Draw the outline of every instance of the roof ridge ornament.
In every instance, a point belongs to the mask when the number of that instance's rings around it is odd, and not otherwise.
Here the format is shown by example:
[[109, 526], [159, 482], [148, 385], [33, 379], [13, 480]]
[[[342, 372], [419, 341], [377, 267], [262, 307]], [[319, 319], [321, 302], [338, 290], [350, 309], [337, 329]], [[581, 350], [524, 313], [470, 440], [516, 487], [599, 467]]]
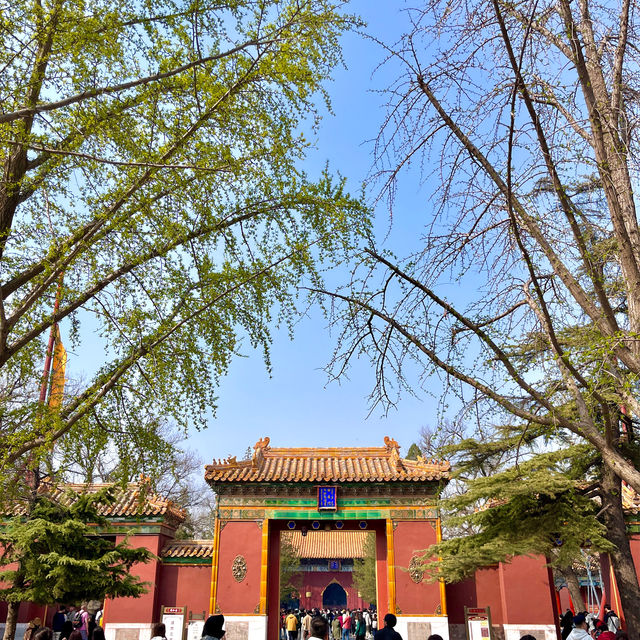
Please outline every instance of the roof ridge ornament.
[[393, 448], [395, 451], [399, 453], [400, 446], [396, 440], [385, 435], [384, 440], [385, 446], [388, 451], [388, 452], [392, 452]]
[[251, 460], [251, 464], [252, 468], [258, 467], [264, 458], [264, 453], [270, 450], [270, 438], [266, 436], [260, 439], [254, 446], [254, 452], [253, 456]]

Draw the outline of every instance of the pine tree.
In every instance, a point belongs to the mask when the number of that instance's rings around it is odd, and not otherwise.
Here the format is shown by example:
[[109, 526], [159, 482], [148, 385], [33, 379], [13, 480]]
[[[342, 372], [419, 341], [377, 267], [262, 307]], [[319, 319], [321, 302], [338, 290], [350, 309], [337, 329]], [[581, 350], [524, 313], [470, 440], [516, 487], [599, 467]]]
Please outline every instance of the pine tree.
[[40, 604], [52, 604], [58, 602], [77, 602], [93, 599], [101, 600], [106, 597], [141, 596], [147, 589], [129, 570], [135, 563], [148, 562], [153, 555], [146, 549], [129, 547], [125, 541], [117, 544], [112, 539], [95, 534], [108, 530], [108, 520], [100, 514], [100, 505], [112, 504], [114, 499], [113, 488], [108, 488], [96, 493], [68, 494], [65, 502], [55, 501], [45, 493], [38, 493], [27, 507], [24, 514], [12, 516], [0, 530], [0, 545], [4, 551], [0, 558], [0, 567], [6, 567], [0, 574], [0, 599], [9, 603], [4, 640], [13, 640], [20, 602], [34, 602]]
[[285, 531], [281, 536], [280, 549], [280, 601], [285, 602], [293, 598], [298, 594], [302, 584], [302, 580], [300, 560], [291, 539], [291, 535]]
[[[429, 551], [441, 559], [430, 565], [432, 570], [437, 567], [437, 575], [449, 582], [457, 582], [469, 576], [478, 568], [510, 560], [513, 556], [535, 554], [547, 557], [552, 566], [565, 568], [582, 559], [582, 548], [588, 546], [592, 551], [612, 552], [616, 546], [607, 538], [607, 527], [596, 517], [600, 506], [582, 488], [584, 484], [574, 459], [585, 455], [584, 447], [574, 446], [534, 455], [488, 477], [479, 476], [464, 482], [467, 491], [444, 499], [441, 506], [448, 524], [455, 526], [465, 522], [473, 533], [445, 540]], [[485, 455], [495, 449], [495, 443], [480, 443], [474, 440], [468, 440], [458, 446], [458, 451], [465, 451], [470, 461], [475, 456]], [[470, 469], [462, 464], [455, 474], [459, 476]]]
[[423, 455], [419, 447], [416, 443], [412, 443], [407, 453], [406, 458], [406, 459], [413, 460], [417, 460], [419, 456]]

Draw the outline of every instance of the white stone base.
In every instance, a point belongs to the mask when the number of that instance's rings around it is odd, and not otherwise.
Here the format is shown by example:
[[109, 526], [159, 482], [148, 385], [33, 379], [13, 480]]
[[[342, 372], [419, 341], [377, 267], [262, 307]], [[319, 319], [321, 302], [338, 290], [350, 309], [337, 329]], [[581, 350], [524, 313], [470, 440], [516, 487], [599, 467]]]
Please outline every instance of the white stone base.
[[504, 624], [505, 640], [519, 640], [524, 635], [529, 634], [534, 636], [538, 640], [557, 640], [556, 629], [555, 625], [523, 624]]
[[107, 622], [104, 629], [106, 640], [150, 640], [152, 631], [152, 624], [148, 623], [111, 623]]
[[225, 638], [236, 640], [266, 640], [267, 636], [267, 615], [237, 616], [225, 616], [225, 621], [224, 625], [225, 633]]
[[[251, 616], [225, 616], [225, 626], [226, 636], [231, 640], [266, 640], [267, 634], [267, 616], [261, 615], [253, 615]], [[150, 640], [153, 625], [146, 623], [107, 623], [105, 627], [105, 640]], [[16, 634], [17, 639], [21, 638], [22, 634]]]
[[409, 616], [397, 615], [397, 622], [395, 630], [402, 636], [403, 640], [427, 640], [428, 636], [434, 634], [438, 634], [445, 640], [449, 640], [449, 628], [447, 616]]

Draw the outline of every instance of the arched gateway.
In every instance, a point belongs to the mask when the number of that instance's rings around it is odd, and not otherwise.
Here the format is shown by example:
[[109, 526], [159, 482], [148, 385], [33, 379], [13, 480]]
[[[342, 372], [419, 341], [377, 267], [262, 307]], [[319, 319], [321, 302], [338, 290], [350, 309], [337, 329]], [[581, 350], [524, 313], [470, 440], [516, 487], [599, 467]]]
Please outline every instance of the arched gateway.
[[337, 607], [342, 608], [347, 606], [347, 594], [344, 588], [338, 582], [332, 582], [327, 586], [322, 595], [322, 606], [330, 608]]
[[398, 615], [398, 629], [405, 639], [425, 638], [432, 632], [448, 637], [447, 617], [444, 584], [424, 582], [413, 558], [440, 540], [440, 523], [435, 506], [437, 492], [449, 477], [450, 464], [420, 459], [415, 461], [400, 458], [398, 442], [386, 437], [384, 447], [352, 448], [271, 448], [267, 437], [255, 444], [252, 460], [238, 461], [234, 457], [206, 466], [205, 478], [218, 496], [213, 549], [210, 612], [224, 612], [227, 623], [227, 635], [247, 637], [251, 640], [277, 640], [279, 619], [279, 560], [281, 531], [345, 530], [364, 529], [375, 532], [377, 601], [380, 620], [388, 611]]

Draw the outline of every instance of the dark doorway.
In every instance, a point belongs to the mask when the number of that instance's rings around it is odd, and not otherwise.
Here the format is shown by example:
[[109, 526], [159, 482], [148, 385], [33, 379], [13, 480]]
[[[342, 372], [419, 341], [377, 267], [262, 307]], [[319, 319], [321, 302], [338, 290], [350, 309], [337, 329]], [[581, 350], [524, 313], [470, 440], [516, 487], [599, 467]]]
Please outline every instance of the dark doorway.
[[335, 582], [327, 586], [323, 593], [322, 604], [323, 607], [345, 607], [347, 603], [347, 594], [343, 587]]

